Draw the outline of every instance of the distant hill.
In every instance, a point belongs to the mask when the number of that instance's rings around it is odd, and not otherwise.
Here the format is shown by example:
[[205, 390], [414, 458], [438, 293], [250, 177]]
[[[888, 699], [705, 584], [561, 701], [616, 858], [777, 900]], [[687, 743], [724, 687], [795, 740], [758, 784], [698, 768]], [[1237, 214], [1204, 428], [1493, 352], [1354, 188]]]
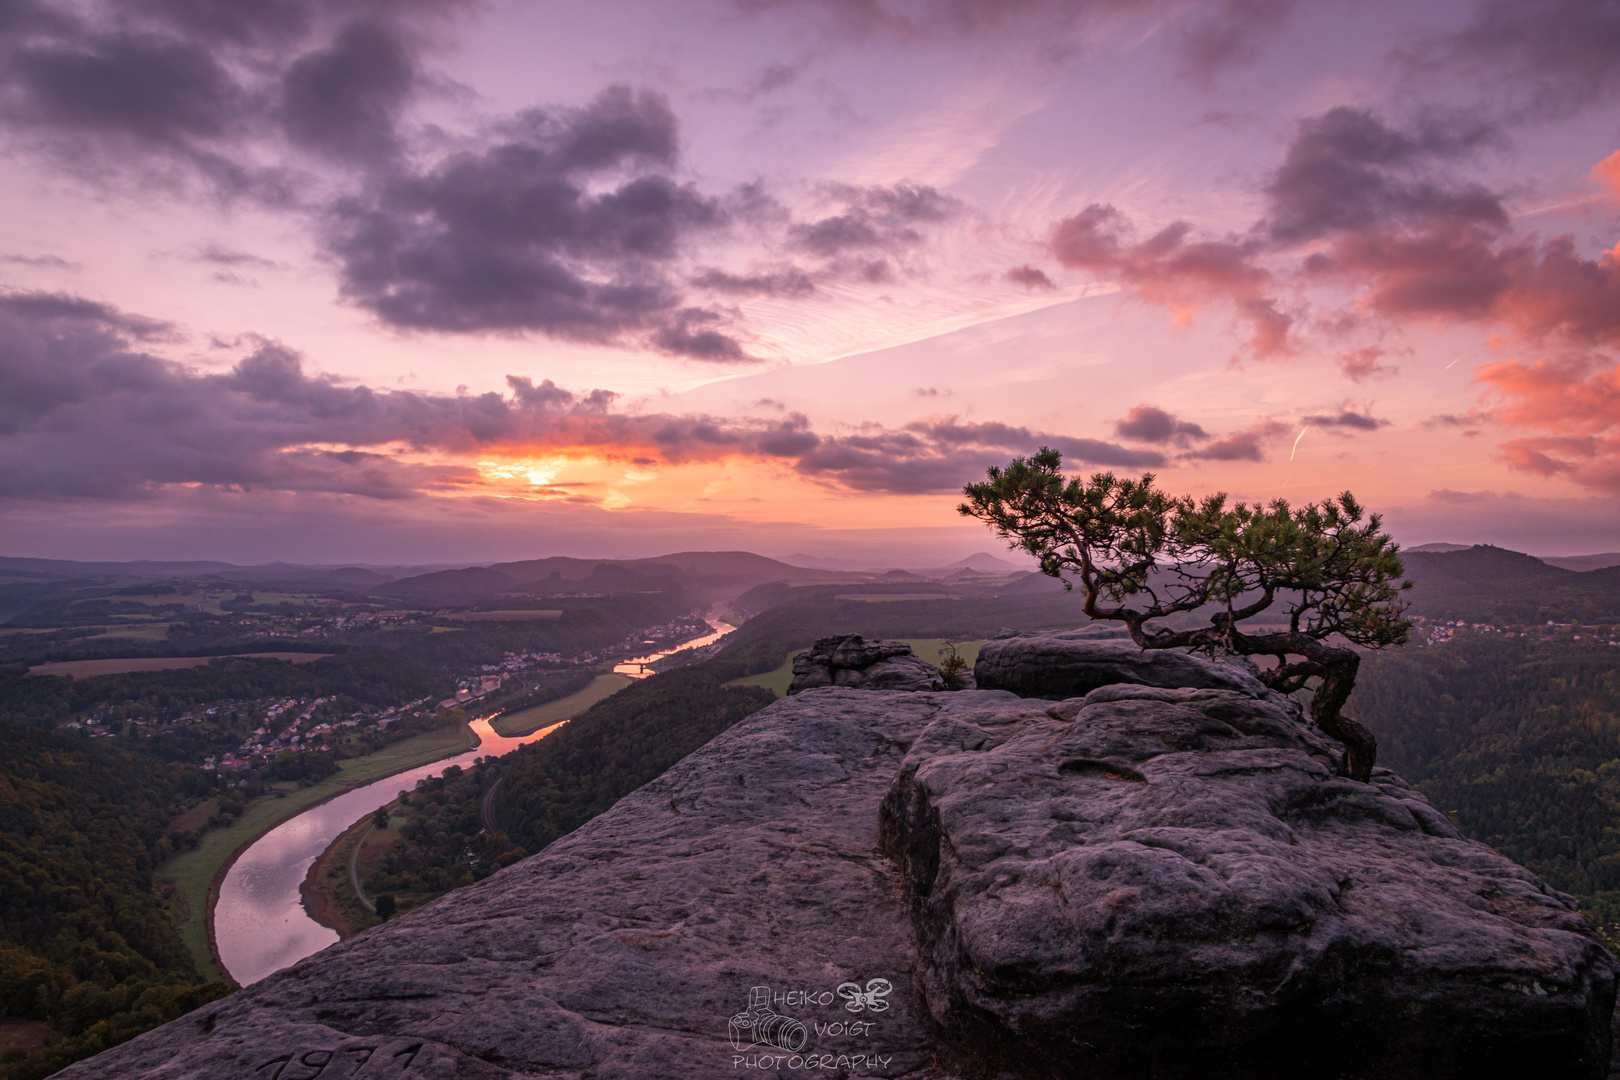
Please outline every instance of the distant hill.
[[1028, 571], [1033, 564], [1032, 560], [1025, 564], [1015, 563], [985, 552], [978, 552], [948, 565], [947, 569], [966, 568], [988, 573], [1011, 574]]
[[402, 579], [385, 585], [376, 591], [381, 595], [445, 606], [472, 604], [485, 597], [519, 590], [524, 583], [516, 578], [489, 568], [475, 567], [464, 569], [440, 571]]
[[1432, 618], [1519, 624], [1577, 620], [1590, 624], [1620, 623], [1620, 565], [1582, 572], [1553, 565], [1529, 555], [1488, 545], [1478, 545], [1464, 549], [1444, 552], [1402, 551], [1407, 577], [1415, 586], [1408, 595], [1412, 613]]
[[592, 560], [558, 557], [494, 564], [489, 567], [437, 572], [395, 581], [374, 591], [381, 595], [449, 605], [475, 604], [493, 596], [515, 594], [542, 596], [575, 593], [616, 594], [630, 592], [682, 591], [701, 604], [732, 598], [753, 587], [770, 582], [783, 582], [793, 585], [869, 582], [872, 575], [798, 567], [749, 552], [683, 552], [637, 560]]
[[1542, 561], [1550, 565], [1580, 572], [1600, 569], [1620, 565], [1620, 552], [1605, 553], [1579, 556], [1562, 556], [1542, 557]]

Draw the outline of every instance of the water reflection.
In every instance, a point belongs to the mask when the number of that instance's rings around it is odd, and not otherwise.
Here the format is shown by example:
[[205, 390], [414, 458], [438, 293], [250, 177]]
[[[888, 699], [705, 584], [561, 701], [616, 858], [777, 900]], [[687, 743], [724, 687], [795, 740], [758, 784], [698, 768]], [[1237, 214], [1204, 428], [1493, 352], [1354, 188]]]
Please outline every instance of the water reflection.
[[[338, 941], [337, 932], [313, 920], [302, 907], [300, 887], [314, 861], [350, 825], [392, 801], [400, 792], [413, 790], [418, 780], [439, 775], [451, 765], [469, 766], [479, 757], [500, 756], [552, 733], [561, 723], [518, 737], [502, 736], [492, 728], [487, 717], [469, 723], [479, 739], [477, 748], [447, 760], [399, 773], [358, 788], [305, 811], [262, 836], [234, 862], [223, 881], [214, 914], [215, 946], [227, 972], [241, 985], [247, 986]], [[635, 658], [615, 667], [615, 671], [638, 678], [653, 674], [645, 666], [672, 653], [711, 644], [735, 627], [710, 618], [712, 633], [673, 649]]]
[[735, 629], [733, 625], [711, 618], [705, 619], [711, 630], [710, 634], [684, 643], [676, 648], [652, 653], [648, 655], [629, 659], [614, 666], [614, 672], [636, 678], [642, 678], [655, 673], [648, 666], [656, 661], [676, 653], [710, 645]]
[[476, 749], [367, 784], [305, 811], [265, 834], [237, 859], [223, 880], [214, 916], [215, 940], [221, 961], [232, 978], [244, 987], [338, 941], [336, 932], [310, 918], [301, 904], [300, 887], [315, 859], [350, 825], [393, 800], [400, 792], [413, 790], [418, 780], [439, 775], [452, 764], [468, 768], [480, 756], [498, 756], [552, 733], [560, 723], [518, 738], [497, 734], [485, 717], [469, 722], [479, 741]]

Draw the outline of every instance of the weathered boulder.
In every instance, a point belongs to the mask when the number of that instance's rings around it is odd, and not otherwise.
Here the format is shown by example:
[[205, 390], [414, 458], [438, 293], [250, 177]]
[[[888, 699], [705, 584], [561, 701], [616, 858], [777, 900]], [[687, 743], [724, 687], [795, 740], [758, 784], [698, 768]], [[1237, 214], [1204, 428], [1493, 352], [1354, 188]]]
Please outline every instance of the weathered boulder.
[[1003, 706], [944, 710], [913, 745], [884, 804], [883, 840], [902, 868], [920, 948], [919, 983], [933, 1015], [958, 1048], [993, 1074], [1027, 1077], [1362, 1077], [1373, 1078], [1600, 1077], [1606, 1073], [1617, 966], [1570, 899], [1485, 846], [1466, 840], [1419, 794], [1386, 769], [1367, 785], [1334, 776], [1338, 747], [1308, 726], [1291, 701], [1228, 690], [1110, 686], [1034, 718]]
[[1596, 1077], [1613, 999], [1616, 966], [1566, 899], [1484, 846], [1459, 839], [1444, 819], [1388, 772], [1368, 786], [1332, 776], [1336, 748], [1277, 700], [1233, 692], [1113, 686], [1077, 701], [1022, 700], [1006, 692], [894, 693], [822, 688], [784, 700], [747, 719], [545, 851], [59, 1074], [68, 1080], [483, 1078], [595, 1080], [758, 1075], [903, 1077], [918, 1080], [1040, 1076], [1390, 1078]]
[[898, 641], [866, 640], [860, 635], [842, 635], [817, 640], [811, 649], [796, 656], [793, 662], [794, 675], [788, 690], [789, 696], [810, 689], [831, 686], [876, 690], [937, 691], [946, 689], [940, 669], [915, 656], [907, 643]]
[[1003, 689], [1022, 696], [1060, 700], [1083, 695], [1102, 686], [1130, 684], [1172, 688], [1226, 688], [1261, 698], [1266, 692], [1250, 662], [1237, 658], [1219, 660], [1175, 650], [1143, 650], [1118, 629], [1095, 625], [1073, 632], [1003, 637], [984, 643], [973, 670], [978, 688]]

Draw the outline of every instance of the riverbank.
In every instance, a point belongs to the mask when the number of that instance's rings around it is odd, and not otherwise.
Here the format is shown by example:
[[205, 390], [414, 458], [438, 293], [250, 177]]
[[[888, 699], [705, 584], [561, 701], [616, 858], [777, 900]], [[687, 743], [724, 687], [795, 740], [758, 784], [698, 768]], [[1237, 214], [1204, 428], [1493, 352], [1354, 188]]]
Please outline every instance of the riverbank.
[[[340, 939], [345, 939], [383, 921], [362, 902], [355, 889], [355, 878], [364, 879], [368, 840], [379, 839], [372, 815], [367, 815], [354, 823], [329, 846], [311, 866], [299, 890], [304, 908], [312, 919], [338, 933]], [[397, 843], [397, 830], [385, 830], [381, 839]], [[391, 813], [398, 808], [397, 802], [388, 806]]]
[[510, 737], [524, 736], [575, 716], [634, 682], [632, 676], [616, 673], [609, 673], [598, 676], [583, 689], [558, 700], [497, 717], [491, 721], [492, 728], [500, 735]]
[[479, 744], [476, 734], [463, 722], [451, 727], [427, 733], [390, 745], [375, 753], [340, 762], [337, 772], [305, 788], [289, 783], [271, 785], [273, 792], [252, 801], [232, 824], [205, 832], [198, 847], [173, 857], [156, 870], [159, 882], [176, 888], [183, 902], [184, 916], [177, 929], [204, 978], [232, 981], [214, 948], [213, 909], [223, 877], [240, 854], [269, 831], [302, 812], [363, 785], [473, 749]]

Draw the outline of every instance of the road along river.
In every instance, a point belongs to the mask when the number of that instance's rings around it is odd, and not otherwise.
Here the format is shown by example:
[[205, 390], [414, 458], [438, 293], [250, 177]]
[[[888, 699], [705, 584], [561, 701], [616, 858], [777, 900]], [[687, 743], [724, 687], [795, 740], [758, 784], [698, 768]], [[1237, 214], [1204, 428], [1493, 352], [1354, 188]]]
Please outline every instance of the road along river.
[[[480, 743], [476, 748], [459, 755], [384, 778], [317, 805], [267, 832], [244, 851], [227, 870], [214, 911], [213, 928], [216, 950], [230, 977], [244, 987], [339, 941], [337, 932], [312, 920], [301, 903], [300, 887], [314, 861], [350, 825], [395, 799], [401, 791], [412, 791], [419, 779], [437, 776], [452, 765], [468, 767], [479, 757], [499, 756], [546, 736], [561, 725], [553, 725], [520, 737], [504, 737], [494, 731], [486, 717], [469, 722]], [[713, 634], [681, 646], [682, 650], [709, 644], [733, 628], [710, 621]], [[637, 669], [679, 649], [632, 660]]]

